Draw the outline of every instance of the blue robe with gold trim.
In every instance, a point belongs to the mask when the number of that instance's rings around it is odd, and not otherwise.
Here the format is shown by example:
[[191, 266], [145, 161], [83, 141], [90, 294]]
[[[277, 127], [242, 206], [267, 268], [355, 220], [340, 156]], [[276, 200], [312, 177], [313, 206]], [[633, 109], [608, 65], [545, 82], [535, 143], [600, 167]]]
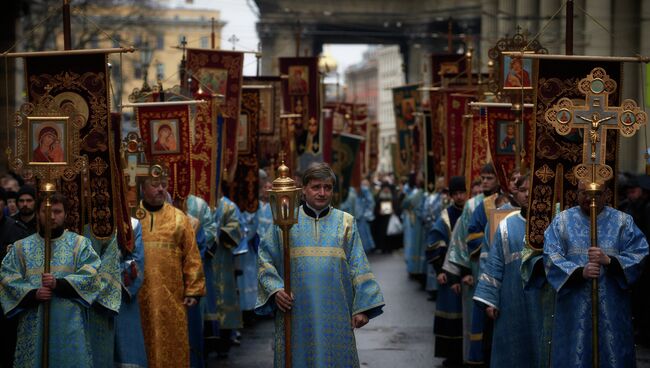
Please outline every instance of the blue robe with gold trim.
[[422, 205], [426, 198], [421, 188], [413, 188], [402, 203], [403, 212], [402, 214], [404, 230], [404, 251], [407, 270], [409, 274], [417, 275], [426, 273], [426, 264], [425, 253], [426, 249], [425, 240], [425, 232], [421, 210]]
[[[339, 210], [330, 208], [329, 213], [318, 219], [308, 216], [301, 207], [297, 224], [290, 229], [291, 249], [291, 285], [295, 300], [292, 310], [292, 344], [293, 364], [297, 367], [358, 367], [359, 363], [354, 334], [351, 328], [351, 316], [362, 312], [373, 318], [380, 314], [384, 305], [383, 296], [371, 271], [358, 234], [354, 218], [350, 215]], [[281, 230], [275, 225], [262, 240], [259, 251], [259, 284], [256, 310], [257, 314], [268, 314], [277, 310], [273, 295], [284, 287]], [[275, 315], [275, 367], [284, 367], [284, 330], [283, 313], [278, 311]]]
[[[588, 261], [587, 251], [590, 245], [590, 218], [578, 207], [572, 207], [556, 216], [545, 232], [544, 259], [548, 280], [557, 292], [551, 356], [551, 366], [587, 367], [591, 365], [592, 356], [591, 297], [591, 280], [585, 280], [582, 275], [582, 269]], [[638, 279], [643, 259], [648, 255], [648, 243], [644, 236], [634, 223], [632, 217], [610, 207], [605, 207], [597, 217], [598, 245], [611, 258], [612, 263], [606, 267], [601, 267], [601, 273], [598, 279], [599, 311], [599, 354], [601, 367], [632, 367], [636, 364], [630, 304], [630, 286]]]
[[368, 187], [362, 186], [359, 194], [356, 199], [355, 210], [354, 215], [356, 219], [359, 232], [362, 242], [364, 250], [368, 252], [372, 250], [376, 247], [370, 228], [370, 224], [375, 218], [374, 212], [375, 206], [375, 201], [373, 196]]
[[[50, 301], [49, 358], [49, 367], [92, 367], [92, 357], [88, 327], [88, 310], [99, 294], [97, 271], [100, 266], [100, 259], [93, 249], [90, 240], [73, 232], [66, 231], [59, 237], [52, 240], [51, 272], [57, 279], [64, 278], [76, 292], [79, 298], [69, 299], [54, 295]], [[28, 293], [40, 287], [44, 260], [44, 239], [37, 233], [15, 243], [10, 248], [0, 267], [0, 302], [8, 318], [18, 318], [17, 344], [14, 363], [14, 367], [41, 367], [43, 304], [39, 302], [35, 307], [24, 308], [21, 303]]]

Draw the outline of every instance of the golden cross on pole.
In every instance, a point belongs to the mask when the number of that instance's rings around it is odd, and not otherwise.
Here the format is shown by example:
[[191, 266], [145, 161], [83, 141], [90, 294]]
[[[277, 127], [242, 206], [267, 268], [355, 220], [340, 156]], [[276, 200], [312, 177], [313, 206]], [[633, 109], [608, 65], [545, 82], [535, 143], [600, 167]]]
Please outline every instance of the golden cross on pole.
[[122, 157], [125, 163], [125, 168], [123, 169], [124, 175], [127, 179], [127, 203], [129, 208], [134, 211], [133, 216], [139, 219], [143, 218], [145, 214], [142, 209], [138, 207], [138, 197], [137, 178], [147, 177], [151, 175], [151, 166], [141, 163], [141, 158], [144, 152], [143, 143], [137, 133], [131, 132], [124, 139], [122, 143], [121, 150]]
[[[560, 135], [568, 135], [572, 129], [583, 129], [585, 133], [583, 142], [583, 157], [582, 164], [577, 165], [574, 169], [576, 178], [588, 184], [586, 192], [591, 198], [590, 211], [590, 233], [591, 247], [598, 247], [597, 214], [596, 196], [602, 191], [603, 184], [613, 176], [613, 169], [606, 164], [606, 134], [608, 129], [617, 130], [624, 136], [630, 137], [643, 125], [647, 122], [647, 114], [638, 107], [635, 101], [630, 99], [624, 100], [620, 106], [608, 106], [608, 98], [611, 93], [615, 92], [617, 85], [616, 81], [612, 80], [602, 68], [594, 68], [589, 75], [578, 82], [578, 88], [586, 97], [584, 105], [574, 106], [572, 101], [567, 98], [563, 98], [545, 112], [545, 120], [552, 125]], [[598, 329], [599, 309], [598, 280], [593, 278], [591, 291], [592, 313], [592, 366], [597, 368], [599, 364], [599, 342]]]

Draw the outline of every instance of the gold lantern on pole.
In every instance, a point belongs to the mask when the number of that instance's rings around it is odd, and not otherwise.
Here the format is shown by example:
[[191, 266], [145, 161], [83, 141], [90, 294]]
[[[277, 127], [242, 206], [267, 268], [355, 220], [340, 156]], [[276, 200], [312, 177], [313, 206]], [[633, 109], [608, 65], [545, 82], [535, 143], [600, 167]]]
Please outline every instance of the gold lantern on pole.
[[[298, 213], [300, 193], [300, 188], [296, 187], [295, 182], [289, 175], [289, 169], [282, 160], [281, 164], [278, 169], [277, 177], [272, 184], [272, 189], [268, 190], [269, 194], [269, 201], [272, 212], [274, 224], [280, 227], [282, 233], [283, 255], [283, 274], [284, 288], [285, 292], [291, 295], [290, 254], [290, 230], [292, 226], [298, 222]], [[290, 368], [292, 365], [291, 360], [291, 310], [288, 310], [284, 316], [285, 348], [285, 367]]]

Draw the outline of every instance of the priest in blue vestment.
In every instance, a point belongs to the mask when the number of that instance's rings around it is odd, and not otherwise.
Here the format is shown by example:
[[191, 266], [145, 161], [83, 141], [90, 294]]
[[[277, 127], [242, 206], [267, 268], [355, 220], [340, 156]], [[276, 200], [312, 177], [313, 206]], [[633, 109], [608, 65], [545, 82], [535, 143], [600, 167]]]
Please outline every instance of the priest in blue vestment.
[[461, 365], [463, 360], [462, 347], [463, 332], [462, 327], [462, 303], [460, 293], [453, 291], [451, 285], [460, 283], [458, 276], [447, 272], [442, 267], [447, 252], [452, 230], [460, 216], [466, 201], [467, 193], [464, 176], [457, 176], [450, 179], [449, 192], [452, 201], [452, 205], [442, 210], [439, 217], [435, 222], [427, 235], [427, 242], [429, 246], [427, 250], [427, 259], [433, 266], [437, 274], [438, 290], [433, 328], [435, 337], [435, 357], [445, 357], [444, 365]]
[[371, 319], [381, 314], [384, 303], [383, 296], [369, 266], [357, 229], [354, 217], [330, 206], [335, 181], [336, 177], [330, 167], [323, 163], [314, 163], [305, 172], [303, 178], [303, 191], [305, 203], [299, 210], [298, 223], [291, 228], [291, 275], [292, 295], [283, 290], [283, 250], [280, 230], [276, 225], [272, 227], [260, 244], [259, 255], [259, 285], [256, 312], [260, 314], [275, 313], [275, 367], [284, 367], [284, 313], [292, 313], [291, 340], [293, 365], [297, 367], [359, 367], [354, 330], [363, 326]]
[[115, 355], [114, 359], [116, 367], [123, 367], [142, 368], [147, 367], [147, 358], [141, 321], [139, 304], [137, 296], [144, 279], [144, 246], [142, 242], [142, 226], [136, 218], [130, 218], [133, 230], [134, 247], [131, 253], [127, 253], [122, 250], [121, 259], [121, 272], [122, 298], [119, 313], [115, 318]]
[[370, 228], [370, 222], [374, 221], [375, 217], [374, 211], [375, 207], [375, 202], [374, 197], [370, 189], [368, 180], [364, 179], [361, 184], [359, 196], [357, 196], [354, 216], [355, 216], [358, 229], [364, 249], [367, 253], [373, 250], [376, 246]]
[[[43, 302], [50, 302], [48, 359], [50, 367], [93, 367], [92, 354], [89, 343], [90, 339], [88, 327], [88, 310], [98, 296], [99, 290], [97, 271], [100, 266], [100, 260], [88, 239], [64, 228], [66, 212], [66, 198], [57, 192], [51, 196], [51, 273], [44, 273], [44, 239], [42, 233], [37, 233], [14, 243], [3, 260], [0, 270], [0, 302], [8, 318], [18, 318], [18, 331], [14, 367], [38, 367], [42, 365], [43, 309]], [[44, 200], [38, 204], [40, 229], [46, 228]]]
[[586, 367], [592, 365], [592, 347], [591, 290], [593, 278], [598, 280], [598, 320], [599, 362], [601, 367], [632, 367], [636, 365], [630, 302], [630, 287], [638, 278], [643, 261], [648, 253], [648, 242], [634, 223], [631, 216], [605, 205], [602, 193], [596, 194], [597, 214], [597, 235], [598, 247], [590, 247], [590, 199], [585, 190], [585, 185], [581, 183], [578, 189], [578, 206], [563, 211], [554, 219], [545, 232], [544, 256], [547, 278], [557, 293], [551, 353], [551, 366]]

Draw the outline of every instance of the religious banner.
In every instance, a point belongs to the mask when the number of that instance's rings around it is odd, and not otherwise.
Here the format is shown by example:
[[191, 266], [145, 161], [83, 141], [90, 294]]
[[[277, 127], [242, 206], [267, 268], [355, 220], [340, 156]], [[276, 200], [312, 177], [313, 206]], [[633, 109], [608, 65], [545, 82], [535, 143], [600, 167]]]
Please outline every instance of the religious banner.
[[[534, 158], [532, 167], [530, 203], [527, 225], [528, 246], [538, 250], [543, 248], [544, 233], [554, 214], [556, 202], [560, 204], [560, 210], [576, 205], [578, 181], [574, 171], [574, 166], [582, 164], [583, 154], [583, 133], [581, 129], [577, 129], [566, 135], [560, 135], [545, 118], [547, 110], [564, 98], [580, 101], [585, 101], [585, 95], [579, 90], [579, 82], [596, 67], [603, 68], [612, 80], [617, 82], [619, 88], [609, 95], [609, 105], [614, 106], [620, 102], [620, 93], [622, 85], [622, 65], [618, 62], [592, 61], [570, 61], [549, 59], [537, 61], [537, 84], [534, 90], [535, 109], [533, 120], [535, 124]], [[606, 163], [617, 173], [618, 133], [614, 130], [607, 130], [607, 140]], [[607, 182], [604, 193], [607, 203], [613, 206], [616, 181], [615, 177]]]
[[111, 174], [115, 181], [113, 187], [117, 190], [113, 193], [117, 201], [114, 206], [115, 210], [115, 221], [117, 228], [117, 242], [119, 246], [124, 252], [129, 253], [133, 251], [135, 244], [131, 220], [131, 213], [128, 207], [126, 199], [127, 189], [123, 174], [124, 170], [124, 166], [120, 154], [120, 148], [122, 143], [120, 126], [121, 124], [121, 113], [111, 113], [111, 117], [109, 131], [111, 135], [110, 140]]
[[224, 189], [225, 195], [234, 202], [235, 202], [241, 211], [252, 213], [257, 211], [259, 204], [258, 200], [259, 188], [259, 176], [258, 172], [259, 168], [258, 153], [258, 127], [260, 115], [260, 89], [244, 89], [242, 93], [242, 104], [240, 112], [237, 141], [238, 157], [238, 162], [234, 180], [227, 183]]
[[[464, 116], [468, 108], [468, 103], [473, 99], [466, 95], [458, 93], [448, 93], [446, 97], [446, 124], [444, 128], [445, 133], [445, 163], [446, 179], [456, 176], [465, 176], [463, 163], [464, 161], [464, 147], [465, 137]], [[466, 181], [471, 183], [471, 179]]]
[[434, 86], [441, 86], [442, 78], [449, 78], [466, 72], [467, 61], [464, 54], [455, 54], [447, 53], [437, 54], [435, 53], [431, 55], [431, 62], [432, 82]]
[[[523, 161], [522, 167], [530, 167], [532, 148], [534, 144], [533, 129], [531, 128], [532, 108], [525, 108], [522, 121], [521, 112], [514, 112], [511, 107], [482, 107], [481, 113], [487, 126], [487, 136], [489, 143], [489, 149], [493, 164], [497, 173], [497, 177], [502, 188], [506, 189], [509, 175], [517, 166], [515, 149], [523, 150], [524, 154], [520, 157]], [[524, 130], [524, 141], [521, 148], [515, 146], [516, 137], [516, 119], [524, 122], [520, 125]]]
[[372, 121], [369, 125], [366, 144], [368, 148], [366, 157], [367, 163], [368, 173], [372, 173], [376, 171], [378, 167], [379, 159], [379, 123], [376, 121]]
[[[107, 62], [107, 56], [103, 54], [86, 54], [88, 55], [43, 56], [25, 57], [25, 69], [28, 101], [34, 103], [46, 94], [52, 96], [53, 102], [62, 108], [69, 106], [77, 111], [83, 117], [79, 133], [81, 142], [79, 155], [87, 157], [88, 168], [87, 175], [79, 175], [62, 180], [61, 191], [68, 198], [69, 204], [66, 221], [66, 227], [81, 234], [85, 221], [82, 214], [87, 213], [91, 231], [98, 239], [104, 239], [112, 236], [116, 227], [115, 205], [120, 205], [120, 198], [116, 196], [117, 191], [115, 186], [116, 180], [113, 176], [110, 148], [111, 134], [109, 130], [110, 115]], [[34, 137], [35, 142], [39, 142], [40, 137]]]
[[420, 101], [418, 89], [419, 84], [393, 88], [393, 106], [395, 115], [397, 139], [397, 144], [396, 161], [393, 161], [393, 167], [395, 174], [398, 178], [409, 175], [410, 172], [415, 169], [414, 157], [418, 154], [417, 150], [418, 144], [413, 135], [416, 124], [416, 113], [420, 108]]
[[259, 106], [258, 148], [259, 160], [261, 168], [267, 167], [276, 168], [279, 164], [279, 152], [287, 150], [284, 143], [287, 142], [286, 133], [282, 126], [280, 117], [282, 110], [282, 81], [280, 77], [269, 76], [253, 77], [247, 77], [244, 77], [244, 86], [257, 86], [259, 93]]
[[213, 208], [217, 205], [217, 192], [215, 188], [219, 182], [217, 179], [217, 167], [221, 167], [218, 159], [220, 156], [217, 151], [220, 146], [219, 141], [225, 138], [217, 132], [217, 112], [219, 108], [217, 99], [206, 93], [201, 94], [195, 94], [196, 98], [208, 102], [196, 105], [193, 128], [193, 134], [191, 134], [191, 177], [193, 178], [191, 192], [195, 195], [203, 199]]
[[329, 163], [332, 159], [332, 144], [334, 125], [335, 110], [336, 108], [335, 104], [326, 104], [323, 108], [321, 113], [322, 119], [321, 117], [323, 129], [322, 128], [323, 151], [323, 161]]
[[237, 163], [237, 129], [239, 122], [241, 94], [241, 90], [243, 79], [243, 68], [244, 54], [240, 52], [208, 49], [191, 49], [187, 50], [187, 70], [191, 78], [190, 91], [194, 97], [200, 93], [208, 93], [223, 96], [223, 102], [219, 112], [223, 115], [225, 138], [223, 150], [223, 170], [224, 180], [233, 181]]
[[322, 152], [323, 148], [320, 104], [320, 80], [318, 70], [318, 57], [283, 57], [278, 60], [281, 75], [287, 76], [283, 81], [283, 101], [285, 113], [297, 114], [302, 117], [294, 121], [293, 128], [298, 166], [297, 170], [304, 170], [311, 162], [322, 161], [323, 156]]
[[[430, 96], [430, 115], [431, 122], [427, 127], [428, 131], [427, 144], [430, 145], [430, 150], [427, 150], [427, 165], [431, 165], [433, 169], [432, 176], [439, 177], [445, 177], [445, 149], [446, 115], [445, 92], [437, 91], [431, 91]], [[427, 182], [433, 182], [427, 178]]]
[[490, 161], [490, 154], [488, 146], [488, 136], [487, 125], [485, 119], [485, 111], [481, 109], [479, 110], [473, 110], [471, 114], [465, 114], [466, 131], [465, 138], [465, 148], [464, 169], [468, 191], [470, 190], [472, 180], [479, 178], [481, 169], [486, 163]]
[[358, 155], [360, 143], [364, 137], [342, 133], [333, 138], [332, 145], [332, 159], [331, 166], [337, 177], [334, 199], [334, 204], [339, 204], [347, 198], [352, 182], [353, 171], [355, 167], [355, 162]]
[[135, 107], [135, 113], [144, 147], [144, 152], [147, 159], [151, 164], [160, 164], [167, 170], [169, 178], [168, 191], [174, 199], [184, 200], [191, 193], [192, 179], [192, 163], [190, 135], [190, 122], [189, 105], [164, 105], [140, 107]]

